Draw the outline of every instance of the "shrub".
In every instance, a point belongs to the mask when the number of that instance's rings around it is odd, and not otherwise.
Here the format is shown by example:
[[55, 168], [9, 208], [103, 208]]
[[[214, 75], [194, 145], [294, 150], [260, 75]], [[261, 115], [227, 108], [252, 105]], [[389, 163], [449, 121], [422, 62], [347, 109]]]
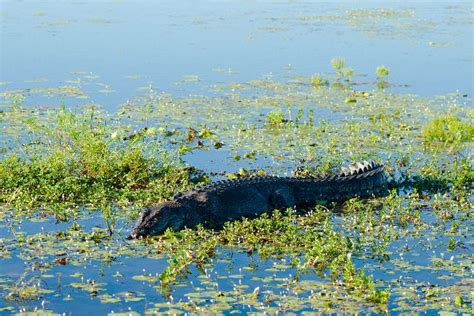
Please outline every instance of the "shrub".
[[32, 148], [21, 153], [11, 153], [0, 161], [0, 203], [5, 203], [18, 209], [28, 209], [32, 211], [39, 208], [49, 211], [86, 206], [103, 208], [112, 205], [126, 206], [130, 204], [141, 205], [156, 202], [190, 186], [188, 174], [183, 168], [175, 167], [172, 161], [156, 149], [149, 148], [145, 143], [124, 141], [110, 137], [110, 127], [93, 115], [80, 115], [71, 113], [63, 108], [49, 125], [32, 132], [32, 138], [41, 144], [40, 148]]
[[474, 137], [474, 123], [463, 121], [453, 115], [447, 115], [435, 119], [426, 124], [422, 129], [423, 139], [425, 143], [434, 143], [457, 144], [466, 141], [472, 141]]

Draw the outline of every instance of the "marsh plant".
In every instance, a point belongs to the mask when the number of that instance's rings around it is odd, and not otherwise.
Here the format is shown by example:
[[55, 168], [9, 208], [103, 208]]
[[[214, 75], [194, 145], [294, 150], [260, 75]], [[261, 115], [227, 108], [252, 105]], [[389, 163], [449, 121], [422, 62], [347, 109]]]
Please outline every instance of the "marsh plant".
[[377, 88], [382, 90], [388, 87], [388, 84], [387, 77], [390, 73], [389, 69], [384, 66], [385, 65], [381, 65], [377, 67], [375, 71], [376, 77], [376, 86]]
[[335, 281], [340, 280], [350, 293], [360, 296], [373, 303], [380, 304], [386, 303], [389, 297], [389, 290], [377, 288], [372, 279], [362, 270], [357, 270], [351, 260], [351, 254], [354, 250], [355, 244], [333, 230], [330, 225], [328, 218], [316, 212], [304, 217], [299, 216], [291, 209], [284, 212], [276, 211], [271, 215], [264, 215], [257, 219], [229, 222], [222, 231], [217, 233], [199, 228], [197, 232], [189, 230], [174, 234], [169, 230], [163, 237], [170, 242], [169, 251], [173, 254], [164, 273], [160, 275], [161, 284], [165, 290], [180, 277], [186, 277], [190, 272], [189, 266], [193, 264], [203, 271], [205, 266], [215, 255], [217, 246], [245, 248], [248, 253], [258, 253], [260, 257], [265, 258], [290, 256], [298, 259], [293, 262], [301, 271], [312, 269], [322, 276], [326, 271], [330, 270], [330, 278]]
[[439, 144], [444, 145], [459, 145], [460, 143], [474, 140], [474, 123], [472, 118], [462, 120], [453, 115], [444, 115], [436, 118], [424, 125], [422, 131], [424, 142], [427, 144], [435, 145]]
[[350, 81], [352, 77], [354, 74], [354, 69], [350, 67], [346, 67], [345, 59], [341, 57], [336, 57], [332, 59], [330, 63], [332, 67], [335, 71], [337, 75], [336, 80], [340, 80], [342, 79], [348, 81]]
[[8, 103], [10, 104], [11, 108], [13, 111], [17, 111], [21, 109], [26, 98], [24, 95], [20, 94], [11, 94], [7, 96]]
[[274, 128], [280, 127], [284, 125], [288, 121], [285, 117], [284, 113], [281, 111], [272, 111], [274, 112], [269, 112], [267, 115], [267, 123], [269, 127]]
[[322, 77], [322, 75], [318, 74], [316, 74], [311, 77], [311, 84], [313, 88], [326, 87], [330, 85], [330, 81]]
[[110, 122], [100, 114], [93, 111], [76, 114], [62, 106], [47, 124], [41, 125], [37, 123], [29, 125], [32, 142], [41, 146], [30, 146], [17, 153], [13, 152], [0, 161], [0, 201], [16, 208], [33, 211], [38, 210], [50, 212], [63, 219], [67, 218], [73, 214], [73, 210], [83, 206], [103, 209], [107, 215], [113, 205], [123, 206], [149, 204], [170, 196], [177, 190], [182, 190], [190, 185], [187, 172], [180, 168], [163, 152], [153, 144], [124, 141], [110, 136], [115, 132]]
[[[371, 89], [356, 92], [346, 88], [353, 83], [338, 83], [345, 89], [335, 89], [319, 77], [296, 76], [291, 78], [268, 78], [213, 87], [212, 93], [179, 98], [147, 88], [137, 98], [123, 105], [116, 114], [105, 113], [97, 106], [69, 109], [64, 105], [46, 110], [26, 106], [23, 99], [7, 100], [0, 117], [4, 145], [0, 162], [0, 226], [3, 230], [0, 242], [0, 263], [25, 262], [26, 276], [0, 274], [0, 302], [16, 313], [26, 300], [37, 307], [40, 301], [69, 302], [75, 299], [118, 311], [124, 306], [143, 308], [146, 299], [145, 313], [223, 313], [238, 309], [271, 313], [300, 312], [312, 310], [333, 313], [340, 311], [382, 313], [393, 307], [399, 311], [425, 311], [438, 310], [470, 312], [470, 248], [474, 173], [472, 167], [473, 111], [463, 104], [470, 99], [449, 95], [432, 99]], [[326, 174], [352, 162], [373, 159], [384, 163], [395, 186], [388, 196], [356, 199], [337, 204], [322, 201], [306, 210], [276, 210], [257, 218], [227, 223], [220, 232], [202, 228], [173, 231], [148, 239], [125, 242], [123, 237], [129, 230], [142, 205], [153, 204], [205, 181], [270, 174], [304, 176]], [[344, 60], [338, 58], [332, 62], [340, 81], [348, 79]], [[202, 155], [206, 170], [200, 172], [182, 161], [196, 162], [194, 154]], [[63, 287], [55, 292], [53, 277], [64, 272]], [[45, 220], [38, 231], [29, 231], [26, 225]], [[50, 221], [52, 216], [69, 222], [57, 226]], [[387, 71], [378, 70], [378, 77], [387, 77]], [[429, 281], [417, 279], [421, 272]], [[217, 158], [230, 163], [219, 165]]]
[[381, 65], [377, 67], [375, 72], [378, 80], [385, 80], [385, 79], [389, 74], [390, 73], [389, 69], [384, 66], [385, 65]]

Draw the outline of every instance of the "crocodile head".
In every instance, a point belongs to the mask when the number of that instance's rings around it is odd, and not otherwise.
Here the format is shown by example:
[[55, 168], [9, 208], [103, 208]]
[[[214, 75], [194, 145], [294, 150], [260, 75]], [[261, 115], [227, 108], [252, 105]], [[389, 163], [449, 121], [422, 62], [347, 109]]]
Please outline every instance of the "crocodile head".
[[168, 228], [175, 230], [183, 229], [186, 225], [186, 219], [188, 216], [189, 212], [188, 208], [179, 203], [173, 202], [163, 202], [163, 203], [149, 207], [145, 207], [142, 211], [132, 232], [126, 239], [132, 239], [161, 234]]

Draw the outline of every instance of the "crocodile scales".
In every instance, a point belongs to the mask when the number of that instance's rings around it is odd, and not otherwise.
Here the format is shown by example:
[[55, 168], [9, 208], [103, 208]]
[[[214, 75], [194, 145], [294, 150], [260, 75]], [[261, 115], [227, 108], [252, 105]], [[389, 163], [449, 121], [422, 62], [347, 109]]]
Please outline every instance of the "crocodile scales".
[[128, 238], [131, 239], [161, 234], [167, 229], [180, 230], [184, 228], [192, 228], [200, 224], [210, 228], [221, 228], [225, 222], [245, 218], [254, 218], [266, 212], [294, 207], [304, 207], [313, 205], [320, 201], [342, 201], [354, 197], [369, 197], [387, 192], [388, 183], [387, 177], [382, 164], [364, 161], [342, 169], [339, 173], [322, 176], [299, 177], [256, 176], [230, 180], [225, 180], [198, 187], [176, 196], [172, 200], [146, 207], [142, 211], [135, 227]]

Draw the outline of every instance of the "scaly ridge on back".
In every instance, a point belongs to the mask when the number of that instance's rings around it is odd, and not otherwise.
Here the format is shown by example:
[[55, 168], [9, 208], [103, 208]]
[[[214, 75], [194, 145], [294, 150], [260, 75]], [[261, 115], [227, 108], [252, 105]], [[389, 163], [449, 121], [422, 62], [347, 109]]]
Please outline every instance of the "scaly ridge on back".
[[[304, 177], [281, 177], [269, 175], [253, 175], [236, 179], [226, 179], [198, 186], [191, 190], [194, 192], [208, 192], [228, 190], [238, 186], [282, 181], [289, 182], [295, 181], [316, 182], [322, 183], [335, 181], [338, 182], [345, 182], [357, 179], [368, 178], [384, 171], [384, 165], [371, 160], [372, 161], [365, 161], [352, 164], [347, 167], [341, 167], [339, 172], [326, 175], [320, 175]], [[181, 200], [186, 196], [182, 193], [175, 195], [174, 200]]]

